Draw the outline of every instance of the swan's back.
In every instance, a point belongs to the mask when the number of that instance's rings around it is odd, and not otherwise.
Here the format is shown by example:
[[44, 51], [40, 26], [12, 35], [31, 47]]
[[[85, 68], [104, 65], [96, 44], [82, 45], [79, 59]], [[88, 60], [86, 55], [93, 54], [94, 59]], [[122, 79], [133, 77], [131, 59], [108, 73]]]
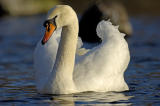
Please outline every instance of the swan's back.
[[96, 28], [97, 34], [100, 38], [101, 38], [103, 42], [108, 39], [106, 38], [109, 37], [117, 37], [117, 38], [121, 37], [121, 38], [125, 36], [125, 34], [119, 32], [118, 27], [120, 26], [116, 26], [112, 25], [112, 24], [109, 20], [107, 21], [104, 20], [102, 21], [97, 25], [97, 30]]
[[97, 29], [97, 35], [102, 39], [102, 43], [98, 46], [89, 51], [89, 52], [82, 57], [76, 65], [74, 73], [74, 78], [76, 86], [82, 90], [86, 91], [87, 88], [87, 90], [98, 91], [119, 91], [128, 90], [128, 87], [124, 80], [123, 74], [127, 67], [129, 62], [130, 58], [128, 47], [128, 45], [124, 38], [124, 34], [120, 33], [117, 26], [113, 26], [110, 21], [102, 21], [98, 24]]

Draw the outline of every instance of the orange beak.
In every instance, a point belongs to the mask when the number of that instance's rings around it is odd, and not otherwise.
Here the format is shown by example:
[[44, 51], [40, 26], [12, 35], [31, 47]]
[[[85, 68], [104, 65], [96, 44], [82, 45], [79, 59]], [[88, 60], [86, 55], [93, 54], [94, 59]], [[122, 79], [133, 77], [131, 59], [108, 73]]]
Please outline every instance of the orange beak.
[[46, 26], [46, 29], [45, 34], [42, 40], [42, 45], [44, 45], [50, 38], [53, 32], [55, 31], [56, 27], [55, 25], [51, 24], [50, 24]]

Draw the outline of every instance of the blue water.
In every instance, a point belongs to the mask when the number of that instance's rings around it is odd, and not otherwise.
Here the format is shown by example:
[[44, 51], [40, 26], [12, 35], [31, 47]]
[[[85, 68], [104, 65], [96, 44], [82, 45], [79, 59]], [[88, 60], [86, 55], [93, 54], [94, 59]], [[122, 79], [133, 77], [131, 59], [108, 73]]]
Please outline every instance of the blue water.
[[130, 91], [124, 92], [117, 92], [99, 93], [91, 92], [81, 93], [69, 95], [41, 95], [36, 92], [34, 80], [34, 72], [32, 58], [33, 51], [36, 43], [40, 38], [43, 35], [44, 29], [42, 25], [45, 18], [42, 14], [41, 16], [19, 17], [6, 17], [0, 19], [0, 105], [7, 106], [14, 105], [23, 105], [21, 106], [40, 105], [44, 106], [53, 105], [65, 105], [63, 106], [85, 105], [89, 106], [94, 105], [120, 105], [124, 106], [129, 105], [145, 105], [149, 106], [154, 105], [160, 106], [160, 42], [160, 34], [159, 30], [160, 26], [160, 17], [139, 16], [135, 17], [131, 17], [131, 22], [134, 29], [134, 33], [132, 37], [128, 39], [131, 55], [131, 60], [128, 68], [125, 74], [125, 79], [130, 87]]

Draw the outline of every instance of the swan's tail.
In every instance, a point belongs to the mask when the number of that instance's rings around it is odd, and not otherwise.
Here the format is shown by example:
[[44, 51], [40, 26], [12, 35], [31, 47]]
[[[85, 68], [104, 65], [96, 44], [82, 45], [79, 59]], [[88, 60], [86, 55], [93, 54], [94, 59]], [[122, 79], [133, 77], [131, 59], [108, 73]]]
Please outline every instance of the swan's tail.
[[112, 25], [112, 24], [109, 19], [108, 21], [103, 20], [98, 23], [96, 31], [97, 31], [97, 35], [103, 40], [108, 38], [106, 37], [113, 36], [120, 36], [124, 37], [126, 35], [124, 33], [120, 33], [118, 29], [119, 26], [116, 26]]

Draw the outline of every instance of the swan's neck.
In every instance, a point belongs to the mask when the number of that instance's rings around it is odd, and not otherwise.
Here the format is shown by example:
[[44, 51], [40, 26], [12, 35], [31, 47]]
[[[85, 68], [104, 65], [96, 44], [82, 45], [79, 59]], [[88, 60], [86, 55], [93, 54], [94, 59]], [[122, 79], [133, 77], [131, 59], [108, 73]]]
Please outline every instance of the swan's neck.
[[77, 41], [78, 34], [79, 33], [75, 32], [75, 30], [73, 26], [65, 26], [67, 27], [63, 27], [62, 32], [60, 43], [58, 49], [57, 55], [56, 57], [56, 61], [54, 67], [54, 71], [56, 71], [56, 75], [58, 73], [65, 73], [66, 76], [71, 75], [72, 75], [73, 69], [74, 68], [75, 56]]
[[53, 74], [52, 78], [54, 78], [52, 83], [54, 87], [56, 91], [63, 93], [66, 93], [70, 91], [73, 92], [73, 88], [74, 90], [75, 88], [73, 80], [73, 74], [75, 59], [75, 55], [77, 42], [78, 32], [78, 27], [74, 25], [69, 25], [71, 26], [66, 26], [62, 28], [62, 31], [60, 43], [59, 45], [57, 54], [55, 63], [53, 69], [52, 76]]

